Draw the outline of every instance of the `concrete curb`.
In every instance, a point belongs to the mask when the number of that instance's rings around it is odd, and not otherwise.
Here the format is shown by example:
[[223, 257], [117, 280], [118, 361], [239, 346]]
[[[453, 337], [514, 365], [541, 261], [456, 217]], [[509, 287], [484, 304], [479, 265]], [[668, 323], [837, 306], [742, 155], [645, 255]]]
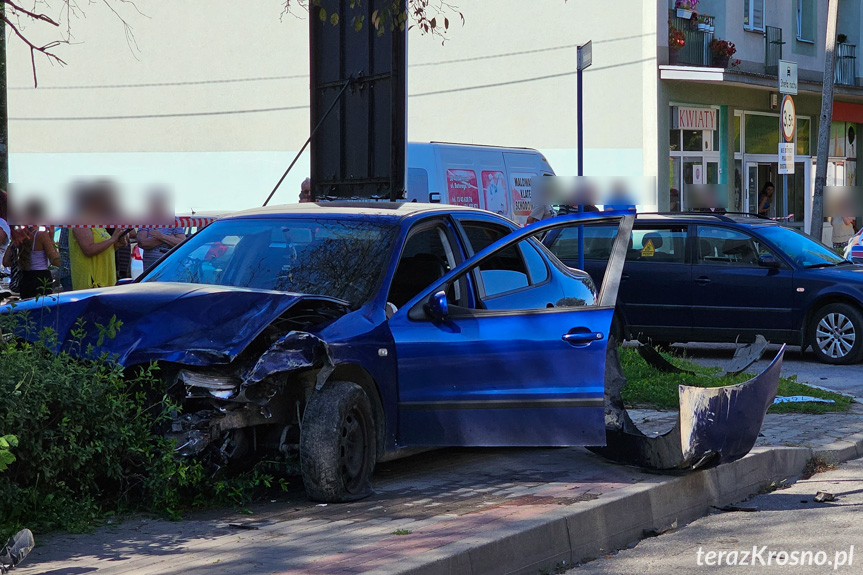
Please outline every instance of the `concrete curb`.
[[605, 555], [643, 539], [646, 531], [660, 532], [673, 527], [678, 527], [706, 515], [712, 506], [724, 506], [744, 499], [773, 484], [799, 477], [810, 458], [816, 455], [837, 463], [863, 456], [863, 432], [817, 449], [802, 447], [773, 447], [757, 448], [741, 460], [677, 477], [661, 476], [626, 488], [593, 501], [573, 504], [539, 518], [521, 520], [446, 546], [402, 563], [383, 572], [414, 575], [480, 575], [553, 573], [558, 566], [569, 566]]

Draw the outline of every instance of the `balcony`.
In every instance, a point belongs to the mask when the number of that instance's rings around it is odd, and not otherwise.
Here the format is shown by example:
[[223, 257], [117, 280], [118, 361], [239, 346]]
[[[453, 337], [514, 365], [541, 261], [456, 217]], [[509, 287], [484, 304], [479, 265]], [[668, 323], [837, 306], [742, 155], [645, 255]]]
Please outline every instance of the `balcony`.
[[765, 73], [769, 75], [778, 75], [778, 70], [779, 62], [782, 58], [782, 47], [784, 43], [782, 39], [782, 29], [777, 27], [765, 26], [765, 31], [764, 35], [765, 41]]
[[836, 45], [835, 67], [834, 82], [839, 85], [856, 86], [856, 45], [844, 43]]
[[669, 17], [670, 25], [679, 30], [685, 35], [685, 44], [680, 50], [677, 63], [681, 65], [704, 66], [710, 66], [712, 62], [711, 54], [709, 48], [709, 44], [713, 37], [713, 32], [698, 30], [697, 24], [694, 20], [681, 18], [677, 16], [675, 10], [669, 10]]

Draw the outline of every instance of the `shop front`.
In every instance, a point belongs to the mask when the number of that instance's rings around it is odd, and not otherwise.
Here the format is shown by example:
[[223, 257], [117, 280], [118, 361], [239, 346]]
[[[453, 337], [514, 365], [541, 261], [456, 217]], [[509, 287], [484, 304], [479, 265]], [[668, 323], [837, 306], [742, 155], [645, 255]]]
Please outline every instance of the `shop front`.
[[[812, 133], [812, 119], [807, 116], [798, 116], [795, 140], [794, 174], [788, 175], [787, 181], [779, 174], [778, 147], [780, 136], [779, 114], [760, 111], [737, 110], [724, 119], [721, 106], [703, 106], [680, 104], [671, 106], [669, 162], [670, 211], [686, 211], [692, 207], [687, 205], [688, 187], [699, 184], [718, 184], [720, 192], [718, 199], [730, 212], [758, 213], [760, 196], [767, 185], [772, 185], [775, 191], [767, 215], [782, 220], [795, 227], [803, 227], [810, 209], [811, 185], [814, 173]], [[733, 141], [723, 142], [723, 134], [728, 133], [724, 121], [733, 121]], [[733, 165], [733, 173], [725, 176], [723, 167]], [[733, 153], [733, 164], [727, 160]]]

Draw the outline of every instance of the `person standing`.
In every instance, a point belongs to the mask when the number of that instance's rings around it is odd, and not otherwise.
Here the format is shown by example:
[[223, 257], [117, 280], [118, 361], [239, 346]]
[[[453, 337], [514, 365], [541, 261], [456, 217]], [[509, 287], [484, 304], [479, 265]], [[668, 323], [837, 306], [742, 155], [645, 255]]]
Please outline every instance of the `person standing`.
[[767, 181], [764, 185], [759, 195], [758, 214], [762, 216], [769, 217], [771, 205], [773, 199], [775, 188], [772, 182]]
[[98, 287], [116, 286], [117, 276], [114, 250], [125, 243], [125, 237], [122, 229], [116, 229], [113, 234], [109, 234], [106, 228], [79, 228], [73, 229], [69, 239], [69, 248], [73, 289], [77, 290]]
[[19, 285], [19, 294], [22, 299], [45, 296], [53, 293], [52, 285], [53, 279], [48, 265], [60, 265], [60, 257], [48, 232], [35, 229], [30, 229], [21, 239], [17, 245], [18, 253], [18, 266], [21, 271], [21, 279]]
[[833, 248], [838, 250], [842, 253], [847, 244], [856, 233], [855, 227], [856, 219], [853, 217], [831, 217], [832, 231], [832, 242]]
[[[131, 242], [136, 236], [136, 231], [127, 232], [125, 245], [118, 247], [115, 251], [115, 264], [117, 272], [117, 280], [131, 278], [131, 261], [132, 257], [131, 250]], [[108, 233], [113, 233], [115, 228], [108, 228]]]
[[177, 227], [164, 227], [162, 228], [139, 228], [137, 235], [137, 243], [143, 252], [142, 256], [143, 266], [145, 272], [151, 267], [163, 256], [175, 246], [183, 242], [186, 238], [183, 228]]

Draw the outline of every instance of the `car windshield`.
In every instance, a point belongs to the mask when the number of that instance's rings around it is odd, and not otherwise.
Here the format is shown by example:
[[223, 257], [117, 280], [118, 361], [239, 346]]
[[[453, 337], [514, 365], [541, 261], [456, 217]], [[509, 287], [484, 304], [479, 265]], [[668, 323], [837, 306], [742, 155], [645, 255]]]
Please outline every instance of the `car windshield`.
[[833, 266], [845, 262], [845, 259], [826, 246], [813, 240], [808, 236], [796, 230], [779, 226], [765, 226], [759, 230], [764, 237], [773, 243], [798, 264], [803, 267], [812, 267]]
[[324, 295], [347, 300], [355, 309], [371, 298], [390, 253], [398, 230], [396, 225], [352, 219], [308, 218], [220, 220], [205, 228], [171, 253], [146, 275], [142, 282], [175, 282], [207, 284]]

